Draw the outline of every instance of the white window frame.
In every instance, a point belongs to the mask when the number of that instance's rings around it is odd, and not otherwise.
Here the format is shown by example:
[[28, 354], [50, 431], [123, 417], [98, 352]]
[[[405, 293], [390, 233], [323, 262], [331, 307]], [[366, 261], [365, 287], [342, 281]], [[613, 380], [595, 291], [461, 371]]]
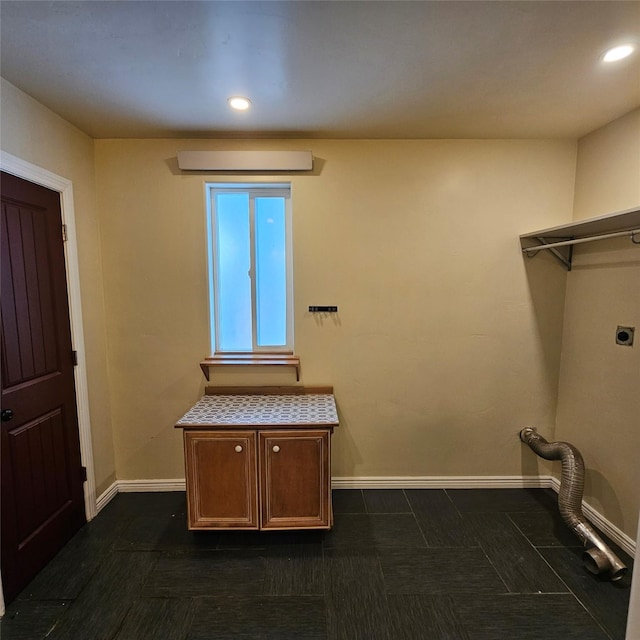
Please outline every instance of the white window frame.
[[[224, 355], [260, 353], [293, 353], [293, 253], [292, 230], [291, 183], [205, 183], [207, 212], [207, 237], [209, 316], [211, 355]], [[215, 248], [217, 244], [215, 218], [215, 193], [246, 193], [249, 193], [251, 264], [250, 270], [251, 284], [252, 328], [252, 349], [240, 352], [220, 350], [217, 339], [218, 315], [218, 280], [216, 271]], [[281, 346], [265, 346], [261, 347], [257, 345], [256, 309], [255, 249], [254, 199], [261, 196], [283, 197], [285, 201], [285, 240], [286, 264], [286, 344]]]

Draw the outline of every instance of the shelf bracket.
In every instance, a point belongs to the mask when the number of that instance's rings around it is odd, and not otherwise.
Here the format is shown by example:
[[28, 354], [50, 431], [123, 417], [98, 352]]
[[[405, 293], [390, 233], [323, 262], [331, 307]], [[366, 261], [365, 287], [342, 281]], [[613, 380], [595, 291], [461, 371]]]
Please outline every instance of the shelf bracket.
[[[550, 246], [548, 249], [553, 256], [568, 270], [566, 271], [571, 271], [572, 267], [573, 245], [569, 245], [565, 247], [566, 255], [556, 248]], [[554, 244], [547, 242], [543, 237], [537, 237], [536, 239], [541, 245], [545, 245]]]

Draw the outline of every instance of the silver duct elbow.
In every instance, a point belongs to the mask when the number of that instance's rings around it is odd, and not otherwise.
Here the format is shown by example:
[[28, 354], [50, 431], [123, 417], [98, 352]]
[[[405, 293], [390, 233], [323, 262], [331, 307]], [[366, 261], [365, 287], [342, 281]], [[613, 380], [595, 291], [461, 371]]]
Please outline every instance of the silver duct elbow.
[[586, 548], [583, 554], [583, 560], [587, 569], [594, 574], [606, 574], [612, 581], [619, 580], [627, 572], [627, 568], [603, 541], [584, 516], [582, 510], [582, 500], [584, 485], [585, 468], [581, 453], [572, 445], [565, 442], [549, 442], [537, 433], [534, 427], [526, 427], [520, 431], [520, 439], [530, 447], [536, 454], [548, 460], [561, 460], [562, 470], [560, 488], [558, 499], [559, 511], [564, 522], [582, 541]]

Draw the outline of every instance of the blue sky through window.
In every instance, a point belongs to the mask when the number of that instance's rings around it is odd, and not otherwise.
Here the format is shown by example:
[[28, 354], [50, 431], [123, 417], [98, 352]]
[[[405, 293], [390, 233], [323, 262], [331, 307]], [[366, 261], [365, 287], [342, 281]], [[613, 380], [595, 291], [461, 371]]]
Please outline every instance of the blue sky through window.
[[220, 185], [212, 189], [211, 236], [212, 299], [214, 351], [226, 352], [241, 351], [291, 349], [290, 292], [289, 220], [288, 185], [238, 185]]
[[243, 351], [252, 349], [251, 303], [251, 283], [249, 274], [250, 264], [250, 242], [249, 197], [245, 192], [238, 194], [216, 194], [216, 228], [217, 248], [218, 340], [220, 349], [227, 351]]
[[257, 346], [286, 346], [286, 256], [285, 233], [285, 205], [283, 197], [257, 197], [255, 201], [256, 270], [257, 336]]

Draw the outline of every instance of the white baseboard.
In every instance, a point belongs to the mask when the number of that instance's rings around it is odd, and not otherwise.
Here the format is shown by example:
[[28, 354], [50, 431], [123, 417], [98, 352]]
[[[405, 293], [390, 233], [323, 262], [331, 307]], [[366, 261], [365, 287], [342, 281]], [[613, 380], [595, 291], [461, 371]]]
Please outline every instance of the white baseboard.
[[631, 556], [635, 558], [636, 550], [636, 541], [622, 531], [606, 519], [597, 511], [587, 503], [583, 502], [582, 504], [584, 516], [597, 528], [607, 536], [622, 549]]
[[146, 492], [159, 492], [182, 491], [186, 491], [186, 484], [184, 479], [167, 480], [126, 480], [116, 481], [96, 499], [96, 511], [99, 512], [119, 493]]
[[126, 480], [118, 481], [118, 491], [123, 493], [138, 492], [161, 492], [186, 491], [186, 484], [185, 479], [170, 479], [156, 480], [150, 479], [148, 480]]
[[118, 482], [116, 481], [109, 486], [96, 500], [96, 513], [98, 513], [117, 495], [118, 491]]
[[[582, 505], [582, 509], [585, 516], [594, 526], [607, 536], [622, 549], [631, 556], [635, 558], [636, 550], [636, 541], [610, 522], [592, 506], [583, 500]], [[560, 480], [553, 476], [548, 476], [549, 488], [553, 489], [556, 493], [559, 493], [560, 487]]]
[[332, 477], [332, 488], [337, 489], [353, 488], [358, 489], [372, 489], [376, 488], [389, 489], [403, 489], [414, 488], [433, 489], [476, 488], [546, 488], [550, 487], [551, 476], [450, 476], [437, 477], [430, 476], [426, 477]]
[[[560, 480], [553, 476], [487, 476], [393, 477], [332, 477], [332, 488], [337, 489], [462, 489], [495, 488], [550, 488], [559, 493]], [[123, 480], [114, 482], [97, 500], [97, 511], [101, 511], [118, 493], [186, 491], [185, 479], [146, 479], [144, 480]], [[636, 542], [614, 525], [587, 503], [583, 502], [583, 511], [588, 520], [631, 556], [635, 558]]]

